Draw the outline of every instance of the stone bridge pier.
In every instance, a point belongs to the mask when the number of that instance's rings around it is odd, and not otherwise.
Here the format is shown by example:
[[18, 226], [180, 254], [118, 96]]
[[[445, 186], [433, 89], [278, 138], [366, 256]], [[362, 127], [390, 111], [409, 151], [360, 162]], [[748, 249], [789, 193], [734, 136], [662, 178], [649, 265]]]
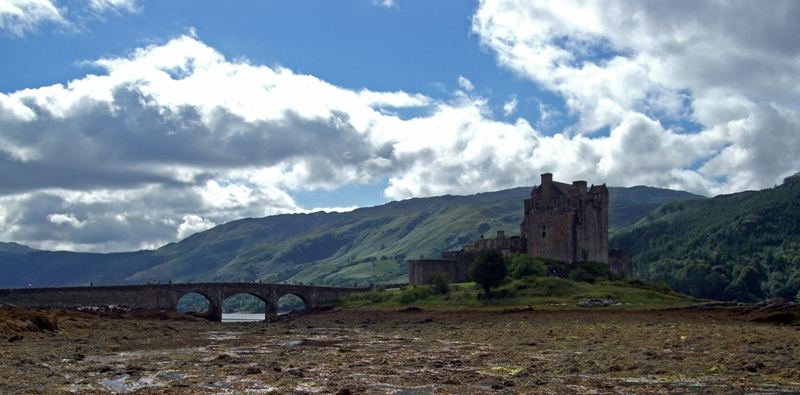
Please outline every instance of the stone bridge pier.
[[113, 306], [157, 310], [175, 311], [179, 300], [187, 294], [196, 293], [205, 297], [209, 303], [207, 315], [210, 320], [222, 321], [222, 307], [225, 300], [234, 295], [243, 294], [251, 295], [263, 301], [266, 306], [266, 321], [276, 317], [279, 298], [291, 294], [300, 298], [308, 309], [315, 309], [322, 306], [335, 304], [339, 300], [350, 293], [367, 291], [370, 288], [351, 288], [319, 286], [257, 283], [182, 283], [174, 284], [79, 287], [35, 288], [0, 289], [0, 301], [16, 306], [31, 308], [72, 308], [94, 306]]

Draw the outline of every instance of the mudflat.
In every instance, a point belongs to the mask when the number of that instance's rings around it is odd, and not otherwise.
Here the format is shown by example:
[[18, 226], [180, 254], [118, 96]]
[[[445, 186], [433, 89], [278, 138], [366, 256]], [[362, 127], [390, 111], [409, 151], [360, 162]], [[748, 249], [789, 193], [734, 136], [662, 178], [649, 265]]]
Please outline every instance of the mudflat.
[[482, 312], [432, 312], [412, 308], [398, 311], [339, 309], [296, 316], [269, 323], [216, 323], [175, 314], [52, 312], [31, 312], [0, 308], [0, 393], [136, 393], [140, 394], [273, 393], [475, 394], [492, 393], [800, 393], [800, 326], [777, 322], [755, 322], [752, 315], [725, 310], [631, 311], [594, 310]]

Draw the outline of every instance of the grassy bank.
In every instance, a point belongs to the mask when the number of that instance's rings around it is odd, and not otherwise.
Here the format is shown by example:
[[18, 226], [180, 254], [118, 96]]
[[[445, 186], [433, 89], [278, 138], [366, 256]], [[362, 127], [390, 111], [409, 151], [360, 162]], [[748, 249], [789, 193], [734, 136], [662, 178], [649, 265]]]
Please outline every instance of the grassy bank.
[[510, 281], [493, 291], [490, 298], [483, 297], [482, 291], [472, 283], [450, 284], [447, 294], [435, 294], [432, 286], [409, 286], [401, 288], [379, 290], [351, 295], [342, 302], [342, 307], [399, 308], [413, 306], [439, 311], [473, 309], [498, 310], [529, 306], [539, 309], [569, 309], [578, 308], [578, 302], [585, 299], [612, 299], [618, 302], [614, 305], [600, 308], [634, 310], [686, 306], [695, 303], [693, 299], [676, 293], [662, 286], [634, 281], [600, 281], [589, 283], [551, 277], [529, 277]]

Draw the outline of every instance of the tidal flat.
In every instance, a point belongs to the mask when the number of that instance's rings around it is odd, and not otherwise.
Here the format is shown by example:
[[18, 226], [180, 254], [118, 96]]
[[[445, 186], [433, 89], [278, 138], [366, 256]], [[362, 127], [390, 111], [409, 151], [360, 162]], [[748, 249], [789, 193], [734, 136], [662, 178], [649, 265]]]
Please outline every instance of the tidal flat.
[[800, 393], [800, 325], [754, 321], [752, 315], [723, 309], [659, 311], [576, 310], [557, 311], [435, 312], [409, 308], [401, 310], [338, 309], [288, 317], [272, 323], [218, 323], [176, 314], [144, 313], [96, 313], [57, 311], [38, 313], [0, 308], [0, 394], [103, 393], [168, 394], [309, 393], [368, 394], [611, 393]]

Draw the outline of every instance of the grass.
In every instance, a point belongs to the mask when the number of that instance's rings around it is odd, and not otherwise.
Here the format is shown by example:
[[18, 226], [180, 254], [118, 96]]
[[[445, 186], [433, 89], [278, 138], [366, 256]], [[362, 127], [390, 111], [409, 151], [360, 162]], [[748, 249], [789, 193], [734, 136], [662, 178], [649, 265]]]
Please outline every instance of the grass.
[[433, 294], [431, 286], [407, 286], [402, 288], [379, 290], [351, 295], [341, 302], [341, 306], [348, 308], [400, 308], [414, 306], [436, 311], [465, 310], [501, 310], [518, 307], [531, 307], [550, 310], [577, 308], [578, 301], [590, 298], [608, 298], [617, 300], [620, 304], [603, 308], [610, 309], [634, 310], [686, 306], [696, 303], [693, 299], [673, 292], [659, 285], [627, 280], [611, 281], [599, 281], [593, 284], [552, 277], [529, 277], [517, 280], [511, 280], [494, 290], [492, 298], [483, 298], [481, 290], [473, 283], [450, 284], [450, 293], [443, 295]]

